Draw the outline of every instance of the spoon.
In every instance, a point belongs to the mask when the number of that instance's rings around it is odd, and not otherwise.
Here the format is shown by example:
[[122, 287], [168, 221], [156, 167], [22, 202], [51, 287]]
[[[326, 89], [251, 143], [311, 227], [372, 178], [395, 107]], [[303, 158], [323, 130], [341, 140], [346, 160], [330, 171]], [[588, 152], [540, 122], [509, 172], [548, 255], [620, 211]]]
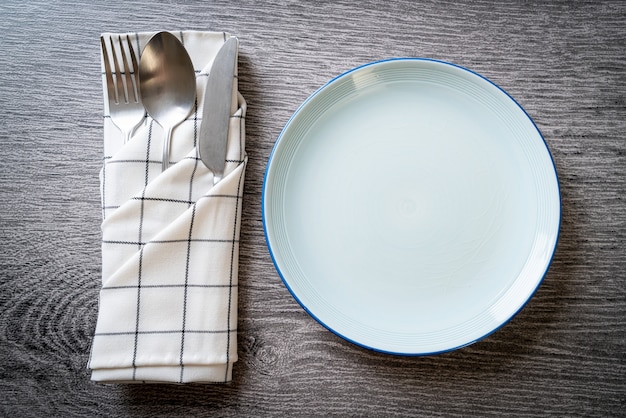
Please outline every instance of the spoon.
[[150, 39], [142, 53], [139, 65], [139, 88], [142, 101], [147, 112], [166, 132], [163, 149], [162, 171], [166, 170], [169, 166], [171, 137], [173, 129], [186, 119], [194, 106], [196, 91], [196, 82], [194, 69], [190, 58], [181, 42], [173, 35], [168, 32], [159, 32]]

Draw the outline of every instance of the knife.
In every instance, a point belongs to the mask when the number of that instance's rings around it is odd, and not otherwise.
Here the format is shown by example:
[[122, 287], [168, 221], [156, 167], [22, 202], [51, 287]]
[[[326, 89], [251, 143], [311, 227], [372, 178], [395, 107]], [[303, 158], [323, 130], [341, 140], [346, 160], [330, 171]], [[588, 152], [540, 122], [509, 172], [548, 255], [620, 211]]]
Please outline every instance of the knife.
[[214, 173], [214, 184], [220, 181], [224, 174], [226, 160], [226, 156], [231, 109], [233, 82], [236, 62], [238, 41], [236, 37], [232, 37], [223, 44], [216, 56], [210, 71], [205, 91], [202, 120], [198, 144], [200, 160]]

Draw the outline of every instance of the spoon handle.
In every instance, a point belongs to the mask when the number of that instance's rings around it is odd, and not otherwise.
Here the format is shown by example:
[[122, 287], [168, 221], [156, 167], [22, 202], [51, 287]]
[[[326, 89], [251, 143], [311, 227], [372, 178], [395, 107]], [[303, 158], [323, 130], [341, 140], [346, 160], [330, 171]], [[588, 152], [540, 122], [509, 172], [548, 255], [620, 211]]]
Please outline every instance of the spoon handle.
[[170, 149], [171, 137], [173, 128], [172, 127], [168, 127], [166, 133], [163, 144], [162, 170], [163, 171], [164, 171], [169, 167], [170, 159]]

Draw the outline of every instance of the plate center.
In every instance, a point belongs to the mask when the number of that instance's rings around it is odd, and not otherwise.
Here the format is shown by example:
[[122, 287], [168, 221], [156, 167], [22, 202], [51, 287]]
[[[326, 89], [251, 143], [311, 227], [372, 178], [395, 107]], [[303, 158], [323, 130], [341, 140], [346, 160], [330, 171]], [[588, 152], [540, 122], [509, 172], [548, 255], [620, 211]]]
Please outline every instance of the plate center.
[[[509, 260], [502, 253], [518, 211], [508, 192], [516, 181], [506, 166], [512, 162], [493, 159], [486, 150], [498, 129], [486, 133], [479, 115], [468, 111], [468, 104], [438, 86], [410, 83], [396, 83], [383, 89], [372, 88], [328, 111], [309, 132], [307, 142], [302, 144], [295, 155], [290, 171], [286, 200], [291, 245], [307, 280], [315, 281], [319, 295], [333, 306], [338, 306], [347, 315], [375, 327], [394, 327], [399, 331], [428, 330], [452, 325], [482, 310], [516, 278], [501, 262]], [[492, 273], [499, 270], [503, 275], [496, 276]]]

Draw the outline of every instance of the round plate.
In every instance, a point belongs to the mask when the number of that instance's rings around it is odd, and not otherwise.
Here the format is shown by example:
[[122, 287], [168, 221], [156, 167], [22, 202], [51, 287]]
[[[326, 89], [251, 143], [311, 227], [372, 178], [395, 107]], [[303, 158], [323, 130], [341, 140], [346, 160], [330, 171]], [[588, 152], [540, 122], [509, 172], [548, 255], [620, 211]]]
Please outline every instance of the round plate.
[[533, 295], [549, 267], [557, 243], [561, 210], [558, 180], [552, 157], [537, 127], [526, 113], [507, 93], [480, 75], [450, 63], [424, 59], [394, 59], [364, 65], [340, 75], [311, 95], [297, 110], [278, 137], [268, 164], [263, 191], [263, 216], [266, 238], [273, 261], [287, 288], [306, 311], [329, 330], [360, 346], [393, 354], [420, 355], [444, 352], [465, 346], [493, 332], [514, 316]]

